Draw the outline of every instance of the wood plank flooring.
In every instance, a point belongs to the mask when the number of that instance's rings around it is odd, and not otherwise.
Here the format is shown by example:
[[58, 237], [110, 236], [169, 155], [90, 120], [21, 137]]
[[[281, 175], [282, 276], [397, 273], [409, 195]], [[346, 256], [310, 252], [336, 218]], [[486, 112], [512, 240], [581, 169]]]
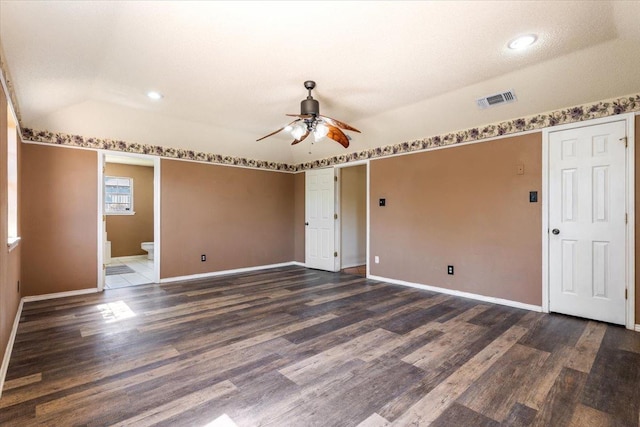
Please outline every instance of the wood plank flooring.
[[50, 425], [117, 426], [361, 426], [639, 426], [640, 414], [640, 334], [615, 326], [559, 315], [548, 315], [372, 281], [352, 275], [289, 267], [192, 282], [117, 289], [95, 294], [25, 304], [0, 405], [0, 426]]
[[344, 273], [359, 276], [366, 277], [366, 265], [360, 265], [360, 266], [345, 268], [341, 270]]

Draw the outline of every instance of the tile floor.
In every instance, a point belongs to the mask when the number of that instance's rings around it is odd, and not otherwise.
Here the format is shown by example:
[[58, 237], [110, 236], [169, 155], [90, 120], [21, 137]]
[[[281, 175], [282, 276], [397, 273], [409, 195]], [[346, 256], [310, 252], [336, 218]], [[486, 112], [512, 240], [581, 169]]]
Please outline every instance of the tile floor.
[[154, 260], [148, 260], [146, 255], [142, 255], [138, 257], [129, 257], [113, 258], [109, 266], [126, 265], [133, 269], [135, 273], [131, 273], [116, 275], [110, 275], [105, 277], [105, 289], [113, 289], [138, 285], [152, 283], [154, 282], [154, 277], [153, 272], [154, 264]]

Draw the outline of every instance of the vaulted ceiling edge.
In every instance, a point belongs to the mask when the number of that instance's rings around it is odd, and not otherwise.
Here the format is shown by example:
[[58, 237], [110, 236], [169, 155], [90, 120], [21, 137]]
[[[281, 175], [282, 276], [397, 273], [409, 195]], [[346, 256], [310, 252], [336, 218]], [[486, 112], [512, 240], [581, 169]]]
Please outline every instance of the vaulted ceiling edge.
[[22, 119], [20, 111], [12, 81], [5, 58], [3, 48], [0, 42], [0, 78], [6, 86], [7, 95], [9, 98], [13, 108], [16, 117], [20, 125]]
[[640, 112], [640, 92], [622, 97], [589, 103], [549, 112], [537, 114], [453, 132], [400, 143], [327, 158], [296, 165], [296, 170], [303, 170], [324, 167], [354, 161], [377, 158], [416, 151], [421, 151], [458, 144], [471, 142], [529, 131], [533, 131], [560, 125], [633, 112]]
[[172, 159], [179, 159], [223, 165], [228, 165], [287, 172], [297, 172], [309, 169], [325, 167], [356, 161], [379, 158], [404, 153], [415, 152], [509, 135], [571, 123], [627, 113], [640, 112], [640, 93], [571, 107], [564, 109], [529, 116], [424, 138], [346, 154], [298, 164], [288, 164], [181, 149], [116, 140], [88, 137], [44, 130], [35, 130], [28, 128], [22, 128], [22, 140], [57, 145], [106, 150], [121, 152], [154, 155]]

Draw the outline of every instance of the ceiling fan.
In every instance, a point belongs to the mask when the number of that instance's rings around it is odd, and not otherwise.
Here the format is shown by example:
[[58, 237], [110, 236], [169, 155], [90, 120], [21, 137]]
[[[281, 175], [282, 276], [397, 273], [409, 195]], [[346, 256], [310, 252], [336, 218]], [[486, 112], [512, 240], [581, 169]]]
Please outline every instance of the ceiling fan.
[[313, 132], [316, 141], [326, 136], [342, 145], [346, 149], [349, 145], [350, 137], [345, 134], [342, 130], [347, 130], [361, 133], [357, 129], [341, 121], [325, 116], [319, 114], [319, 102], [312, 97], [311, 92], [316, 86], [315, 81], [305, 81], [304, 86], [308, 91], [308, 95], [306, 99], [301, 101], [301, 110], [300, 114], [287, 114], [285, 115], [298, 118], [285, 126], [257, 140], [258, 141], [262, 140], [279, 132], [284, 130], [291, 133], [294, 139], [291, 145], [299, 144]]

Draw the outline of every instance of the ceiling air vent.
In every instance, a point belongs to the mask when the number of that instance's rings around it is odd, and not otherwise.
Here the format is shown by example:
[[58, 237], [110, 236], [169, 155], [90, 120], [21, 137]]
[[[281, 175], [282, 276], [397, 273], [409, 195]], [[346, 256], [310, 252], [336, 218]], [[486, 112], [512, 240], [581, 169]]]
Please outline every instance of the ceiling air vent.
[[504, 92], [499, 93], [480, 98], [477, 101], [478, 106], [483, 109], [491, 107], [497, 105], [506, 103], [515, 102], [517, 99], [513, 90], [509, 90]]

